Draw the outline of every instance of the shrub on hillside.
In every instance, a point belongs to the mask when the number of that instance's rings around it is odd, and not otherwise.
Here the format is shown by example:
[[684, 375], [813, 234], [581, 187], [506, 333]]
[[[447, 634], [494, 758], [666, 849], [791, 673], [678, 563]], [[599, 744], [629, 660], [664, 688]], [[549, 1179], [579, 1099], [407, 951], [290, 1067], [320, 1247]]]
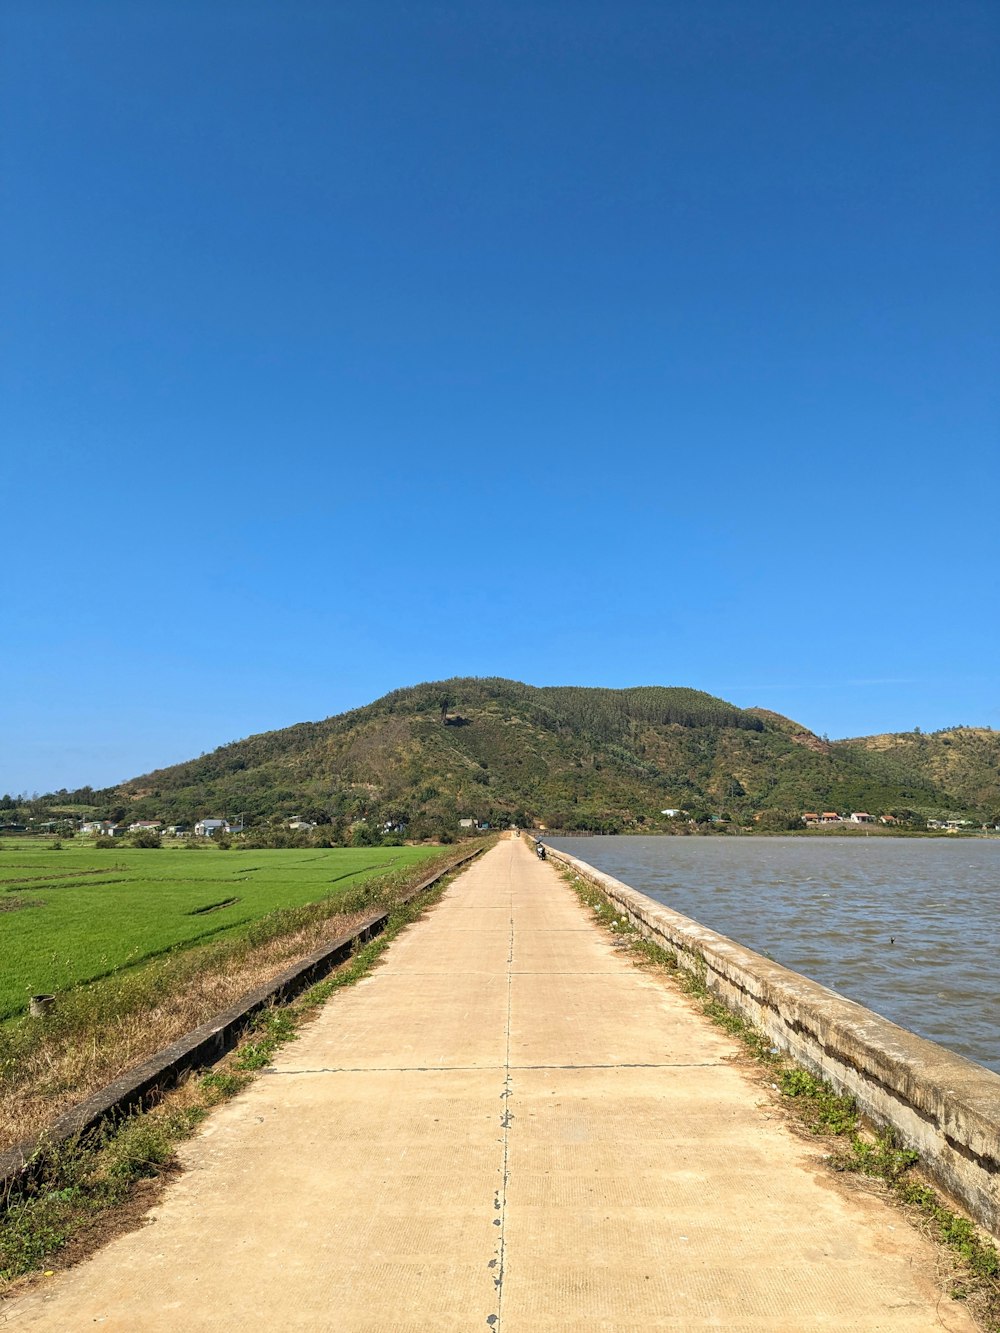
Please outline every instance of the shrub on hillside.
[[801, 816], [798, 812], [786, 809], [772, 809], [762, 811], [755, 825], [760, 830], [766, 832], [784, 832], [803, 828]]

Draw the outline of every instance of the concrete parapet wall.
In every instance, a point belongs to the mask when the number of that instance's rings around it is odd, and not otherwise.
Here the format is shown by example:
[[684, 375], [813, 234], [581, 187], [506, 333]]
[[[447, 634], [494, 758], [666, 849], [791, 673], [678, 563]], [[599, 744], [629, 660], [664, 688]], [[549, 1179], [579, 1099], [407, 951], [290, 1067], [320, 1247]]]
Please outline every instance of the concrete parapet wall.
[[771, 1038], [775, 1045], [804, 1067], [828, 1080], [839, 1092], [851, 1093], [867, 1118], [879, 1128], [893, 1127], [907, 1146], [918, 1151], [925, 1173], [994, 1236], [1000, 1236], [1000, 1076], [904, 1029], [868, 1009], [679, 914], [573, 856], [548, 847], [548, 856], [596, 885], [644, 936], [675, 956], [678, 965], [700, 976], [711, 994]]

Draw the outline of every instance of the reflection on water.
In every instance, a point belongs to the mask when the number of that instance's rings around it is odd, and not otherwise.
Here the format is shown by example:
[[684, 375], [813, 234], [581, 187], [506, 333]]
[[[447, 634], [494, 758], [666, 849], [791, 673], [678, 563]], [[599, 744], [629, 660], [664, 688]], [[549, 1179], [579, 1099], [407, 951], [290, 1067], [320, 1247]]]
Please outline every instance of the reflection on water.
[[697, 921], [865, 1005], [905, 1027], [1000, 1072], [1000, 924], [1000, 840], [862, 838], [559, 837], [550, 842]]

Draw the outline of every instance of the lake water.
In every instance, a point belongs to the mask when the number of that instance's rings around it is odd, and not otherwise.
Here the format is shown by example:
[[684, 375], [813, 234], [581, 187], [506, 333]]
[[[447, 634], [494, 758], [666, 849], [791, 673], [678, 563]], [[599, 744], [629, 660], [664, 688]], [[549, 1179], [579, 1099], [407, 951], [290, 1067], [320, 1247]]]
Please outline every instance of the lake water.
[[550, 838], [549, 842], [675, 910], [872, 1009], [904, 1027], [1000, 1073], [1000, 839], [983, 839], [618, 837]]

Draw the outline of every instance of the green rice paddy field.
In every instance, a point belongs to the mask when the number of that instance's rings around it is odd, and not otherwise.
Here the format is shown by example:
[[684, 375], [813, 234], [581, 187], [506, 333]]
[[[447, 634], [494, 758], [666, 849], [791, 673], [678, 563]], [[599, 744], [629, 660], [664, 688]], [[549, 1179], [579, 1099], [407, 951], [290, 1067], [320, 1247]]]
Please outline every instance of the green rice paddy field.
[[0, 1022], [25, 1011], [30, 995], [59, 992], [176, 949], [247, 931], [253, 923], [276, 909], [294, 908], [344, 894], [362, 882], [408, 868], [441, 852], [438, 847], [318, 848], [287, 850], [150, 849], [30, 846], [0, 843]]

